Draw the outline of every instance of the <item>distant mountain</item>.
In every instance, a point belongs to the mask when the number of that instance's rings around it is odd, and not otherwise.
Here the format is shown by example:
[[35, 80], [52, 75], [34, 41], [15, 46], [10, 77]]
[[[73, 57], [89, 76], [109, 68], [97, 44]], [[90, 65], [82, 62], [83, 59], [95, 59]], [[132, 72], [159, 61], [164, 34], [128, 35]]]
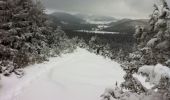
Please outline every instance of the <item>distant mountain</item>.
[[108, 16], [104, 16], [92, 15], [93, 16], [89, 16], [89, 20], [90, 19], [94, 21], [108, 21], [113, 22], [117, 19], [116, 18]]
[[138, 25], [144, 26], [146, 27], [148, 26], [147, 21], [149, 20], [145, 19], [141, 19], [137, 20], [127, 19], [117, 20], [116, 18], [107, 16], [96, 15], [78, 14], [72, 14], [64, 12], [56, 12], [49, 15], [49, 19], [51, 20], [53, 26], [61, 26], [63, 30], [88, 30], [97, 29], [98, 26], [102, 24], [108, 25], [107, 26], [107, 28], [104, 28], [103, 31], [115, 32], [128, 33], [134, 33], [135, 31], [135, 26]]
[[93, 27], [97, 27], [93, 25], [88, 25], [84, 19], [72, 14], [64, 12], [56, 12], [51, 14], [50, 13], [49, 18], [53, 24], [53, 26], [60, 26], [65, 30], [76, 30], [85, 29], [89, 29], [89, 28], [91, 29]]
[[68, 13], [62, 12], [56, 12], [49, 15], [49, 16], [51, 19], [59, 24], [78, 24], [83, 23], [86, 21], [73, 15]]
[[78, 14], [73, 14], [77, 17], [85, 20], [87, 18], [88, 18], [89, 15], [80, 13], [76, 13]]
[[[75, 14], [75, 16], [79, 17], [78, 17], [83, 19], [86, 20], [87, 23], [92, 23], [92, 24], [95, 24], [96, 21], [96, 24], [100, 23], [99, 24], [103, 22], [103, 23], [114, 22], [117, 21], [117, 19], [113, 17], [110, 17], [110, 16], [102, 16], [102, 15], [88, 15], [88, 14], [80, 14], [80, 13], [79, 14]], [[99, 23], [99, 22], [101, 22]]]
[[123, 20], [118, 20], [120, 21], [110, 23], [109, 27], [104, 29], [106, 31], [117, 32], [128, 33], [132, 33], [132, 35], [135, 31], [135, 26], [139, 25], [142, 26], [146, 27], [147, 29], [148, 23], [147, 24], [148, 20], [146, 19], [130, 20], [132, 19], [121, 19]]

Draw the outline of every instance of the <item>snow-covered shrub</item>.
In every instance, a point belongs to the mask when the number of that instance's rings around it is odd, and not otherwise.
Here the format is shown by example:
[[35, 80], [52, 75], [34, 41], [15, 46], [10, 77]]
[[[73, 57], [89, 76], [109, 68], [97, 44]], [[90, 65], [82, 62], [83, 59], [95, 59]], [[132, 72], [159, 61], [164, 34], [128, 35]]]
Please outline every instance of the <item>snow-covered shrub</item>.
[[18, 67], [16, 63], [13, 62], [8, 60], [3, 60], [5, 61], [0, 61], [0, 73], [5, 76], [9, 76], [13, 71], [18, 77], [22, 77], [24, 74], [23, 70], [22, 70], [18, 68], [16, 67]]
[[118, 49], [117, 51], [111, 49], [111, 45], [100, 38], [101, 37], [96, 36], [92, 36], [89, 42], [88, 40], [86, 43], [86, 41], [82, 39], [78, 39], [77, 37], [78, 42], [77, 40], [78, 43], [77, 44], [79, 47], [87, 49], [88, 51], [94, 53], [98, 55], [100, 55], [106, 58], [112, 59], [113, 61], [113, 59], [119, 62], [121, 62], [126, 59], [126, 55], [124, 51], [122, 49]]
[[[2, 61], [1, 66], [0, 64], [0, 69], [4, 69], [6, 66], [5, 70], [1, 70], [0, 74], [9, 75], [13, 72], [18, 75], [23, 73], [19, 70], [22, 68], [30, 64], [39, 63], [46, 61], [49, 56], [59, 55], [63, 51], [71, 47], [72, 51], [71, 49], [72, 52], [74, 48], [70, 45], [72, 45], [72, 41], [67, 40], [67, 38], [64, 33], [60, 28], [56, 29], [55, 29], [49, 25], [48, 21], [47, 16], [44, 12], [44, 8], [40, 2], [39, 1], [29, 0], [0, 0], [0, 61]], [[50, 53], [53, 52], [52, 54]]]
[[146, 65], [139, 68], [138, 73], [144, 74], [147, 75], [148, 79], [146, 80], [148, 81], [152, 84], [158, 85], [161, 79], [161, 78], [165, 78], [170, 79], [170, 68], [167, 67], [160, 64], [155, 65], [157, 66], [152, 66]]
[[[112, 100], [165, 100], [170, 100], [170, 69], [169, 65], [170, 53], [170, 39], [169, 35], [170, 33], [168, 25], [168, 21], [170, 16], [169, 14], [170, 10], [166, 1], [167, 0], [159, 0], [161, 1], [161, 5], [160, 6], [154, 5], [154, 10], [151, 16], [150, 17], [149, 23], [151, 28], [147, 31], [140, 26], [136, 27], [136, 34], [134, 35], [137, 40], [138, 48], [137, 53], [130, 54], [128, 61], [125, 62], [122, 66], [122, 67], [126, 73], [124, 77], [125, 81], [121, 84], [121, 93], [117, 96], [114, 94], [120, 91], [120, 89], [118, 90], [116, 86], [116, 88], [105, 92], [103, 96], [104, 97], [110, 94], [110, 98], [103, 100], [111, 100], [111, 98], [115, 98]], [[138, 79], [133, 76], [136, 73], [146, 77], [146, 82], [148, 82], [154, 86], [150, 89], [151, 88], [146, 88]]]

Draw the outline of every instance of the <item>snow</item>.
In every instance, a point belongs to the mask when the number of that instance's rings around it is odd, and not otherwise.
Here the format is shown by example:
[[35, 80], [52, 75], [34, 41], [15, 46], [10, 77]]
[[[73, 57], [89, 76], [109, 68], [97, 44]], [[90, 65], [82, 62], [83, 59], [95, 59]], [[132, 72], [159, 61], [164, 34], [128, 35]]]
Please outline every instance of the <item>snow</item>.
[[157, 66], [148, 66], [146, 65], [144, 66], [139, 69], [139, 73], [144, 73], [148, 75], [149, 76], [149, 80], [151, 84], [155, 84], [158, 85], [162, 77], [170, 79], [170, 75], [169, 71], [170, 73], [170, 68], [167, 67], [160, 64], [155, 65]]
[[103, 58], [102, 56], [98, 56], [83, 49], [78, 48], [74, 53], [70, 54], [66, 54], [61, 57], [55, 58], [51, 58], [49, 62], [46, 62], [42, 64], [38, 64], [30, 66], [26, 69], [26, 74], [23, 78], [19, 79], [17, 79], [14, 75], [9, 78], [2, 77], [2, 86], [0, 90], [0, 100], [100, 100], [100, 95], [102, 94], [106, 87], [112, 87], [114, 86], [116, 82], [121, 83], [123, 80], [124, 72], [121, 68], [119, 64], [115, 62], [108, 59]]
[[154, 85], [149, 83], [150, 82], [146, 82], [146, 80], [147, 78], [142, 76], [138, 74], [133, 74], [133, 77], [137, 78], [140, 82], [145, 88], [149, 89], [153, 88]]
[[150, 40], [147, 44], [148, 47], [154, 47], [156, 43], [159, 39], [158, 38], [154, 38]]
[[96, 31], [84, 30], [76, 30], [76, 32], [80, 32], [91, 33], [104, 34], [119, 34], [119, 32], [114, 32], [102, 31], [94, 30]]

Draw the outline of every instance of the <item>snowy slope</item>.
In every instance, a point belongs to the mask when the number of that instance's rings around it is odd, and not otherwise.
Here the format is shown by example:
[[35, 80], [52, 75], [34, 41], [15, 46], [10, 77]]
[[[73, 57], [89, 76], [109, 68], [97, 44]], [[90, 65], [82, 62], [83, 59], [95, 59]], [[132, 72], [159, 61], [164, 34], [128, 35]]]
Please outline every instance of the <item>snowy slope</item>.
[[123, 81], [123, 77], [124, 73], [119, 64], [115, 62], [97, 55], [90, 53], [87, 51], [83, 49], [78, 48], [76, 52], [71, 54], [64, 55], [63, 57], [59, 58], [54, 58], [50, 59], [50, 61], [43, 64], [38, 64], [30, 67], [26, 69], [26, 76], [20, 79], [16, 79], [13, 75], [9, 81], [9, 78], [3, 78], [2, 86], [3, 86], [0, 92], [0, 100], [100, 100], [100, 96], [103, 92], [106, 87], [110, 87], [115, 85], [112, 83], [114, 83]]

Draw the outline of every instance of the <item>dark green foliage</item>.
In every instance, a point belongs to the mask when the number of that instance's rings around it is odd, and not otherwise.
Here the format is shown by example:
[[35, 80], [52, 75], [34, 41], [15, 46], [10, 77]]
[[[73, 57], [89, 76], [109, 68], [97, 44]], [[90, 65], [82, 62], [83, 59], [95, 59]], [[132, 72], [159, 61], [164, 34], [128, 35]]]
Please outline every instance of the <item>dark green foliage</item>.
[[55, 29], [49, 26], [49, 22], [45, 13], [44, 14], [44, 9], [40, 2], [35, 2], [31, 0], [0, 0], [0, 31], [0, 68], [1, 73], [5, 75], [10, 75], [10, 73], [15, 72], [20, 72], [15, 70], [17, 70], [26, 66], [30, 64], [39, 63], [46, 61], [49, 56], [52, 56], [51, 51], [55, 51], [53, 55], [58, 55], [64, 50], [68, 48], [64, 45], [71, 45], [71, 43], [67, 42], [66, 39], [65, 33], [59, 29]]
[[[102, 56], [108, 57], [112, 59], [116, 59], [117, 61], [121, 61], [126, 60], [126, 56], [128, 56], [128, 53], [133, 51], [133, 46], [135, 42], [135, 41], [132, 35], [126, 34], [100, 34], [92, 33], [80, 32], [76, 32], [68, 30], [66, 31], [65, 31], [67, 36], [70, 38], [72, 38], [77, 37], [79, 41], [78, 40], [78, 44], [80, 42], [86, 45], [82, 47], [89, 49], [92, 53], [92, 51], [97, 54], [104, 55]], [[108, 48], [108, 50], [104, 50], [107, 48]], [[96, 38], [93, 40], [91, 39]]]
[[[20, 67], [22, 67], [26, 65], [31, 61], [29, 60], [36, 60], [44, 58], [42, 57], [44, 56], [38, 57], [37, 56], [41, 54], [42, 54], [43, 49], [46, 48], [47, 45], [46, 40], [47, 42], [46, 36], [43, 32], [43, 28], [45, 27], [45, 23], [46, 19], [42, 9], [39, 3], [36, 3], [36, 5], [33, 1], [29, 0], [18, 0], [14, 1], [6, 0], [6, 5], [4, 5], [6, 9], [1, 10], [1, 12], [9, 11], [10, 13], [1, 14], [4, 19], [1, 23], [0, 26], [1, 33], [2, 33], [0, 37], [1, 37], [1, 43], [0, 45], [4, 47], [5, 48], [9, 48], [8, 54], [12, 52], [12, 50], [18, 52], [13, 55], [9, 54], [8, 57], [8, 58], [6, 58], [7, 56], [6, 55], [2, 55], [0, 59], [4, 60], [5, 59], [9, 59], [13, 62], [14, 62]], [[33, 59], [28, 59], [31, 58]]]

